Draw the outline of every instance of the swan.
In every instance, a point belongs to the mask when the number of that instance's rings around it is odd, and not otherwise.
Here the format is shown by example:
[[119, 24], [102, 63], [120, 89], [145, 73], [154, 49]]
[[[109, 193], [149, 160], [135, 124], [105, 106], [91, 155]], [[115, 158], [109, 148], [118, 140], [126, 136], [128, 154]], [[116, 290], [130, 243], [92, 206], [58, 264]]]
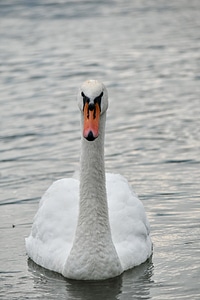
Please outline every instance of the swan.
[[81, 137], [80, 178], [68, 178], [55, 181], [48, 189], [40, 200], [39, 208], [34, 218], [30, 235], [26, 240], [26, 250], [29, 257], [37, 264], [47, 269], [57, 272], [70, 279], [83, 280], [102, 280], [115, 277], [127, 270], [144, 262], [152, 255], [152, 244], [150, 236], [150, 227], [142, 204], [124, 177], [118, 174], [105, 174], [104, 157], [104, 140], [106, 113], [108, 106], [108, 95], [107, 90], [103, 83], [95, 80], [89, 80], [83, 83], [78, 93], [78, 104], [81, 114], [81, 121], [82, 131]]

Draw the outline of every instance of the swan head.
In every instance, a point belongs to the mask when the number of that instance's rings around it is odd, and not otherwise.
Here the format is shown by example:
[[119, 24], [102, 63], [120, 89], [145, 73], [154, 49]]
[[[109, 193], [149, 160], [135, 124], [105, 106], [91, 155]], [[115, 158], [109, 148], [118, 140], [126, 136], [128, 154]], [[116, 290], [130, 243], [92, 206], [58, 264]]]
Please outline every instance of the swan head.
[[106, 111], [108, 107], [108, 95], [107, 90], [103, 83], [96, 80], [86, 80], [82, 85], [79, 90], [78, 95], [78, 105], [83, 117], [83, 136], [89, 141], [93, 141], [98, 137], [99, 133], [99, 129], [101, 117]]

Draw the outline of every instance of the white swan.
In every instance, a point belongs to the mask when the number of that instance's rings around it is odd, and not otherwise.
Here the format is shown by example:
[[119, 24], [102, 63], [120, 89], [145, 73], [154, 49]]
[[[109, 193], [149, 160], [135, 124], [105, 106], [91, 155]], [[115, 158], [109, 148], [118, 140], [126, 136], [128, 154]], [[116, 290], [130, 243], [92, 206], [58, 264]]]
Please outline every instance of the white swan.
[[142, 263], [150, 257], [152, 253], [149, 224], [142, 204], [133, 191], [124, 177], [114, 174], [105, 174], [104, 163], [104, 133], [108, 100], [107, 90], [103, 84], [94, 80], [85, 81], [78, 93], [78, 103], [81, 113], [82, 135], [81, 143], [80, 176], [80, 181], [74, 178], [58, 180], [52, 184], [41, 199], [38, 211], [34, 219], [31, 234], [26, 240], [26, 248], [29, 257], [38, 264], [46, 268], [60, 273], [68, 278], [82, 280], [101, 280], [114, 277], [120, 274], [124, 271]]

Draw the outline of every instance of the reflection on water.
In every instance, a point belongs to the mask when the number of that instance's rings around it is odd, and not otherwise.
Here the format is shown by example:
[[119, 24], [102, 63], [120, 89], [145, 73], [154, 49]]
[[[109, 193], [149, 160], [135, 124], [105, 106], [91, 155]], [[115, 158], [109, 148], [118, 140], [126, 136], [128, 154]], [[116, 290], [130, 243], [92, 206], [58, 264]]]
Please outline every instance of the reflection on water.
[[55, 299], [55, 295], [61, 294], [60, 289], [62, 288], [63, 299], [86, 299], [90, 300], [97, 299], [118, 299], [120, 295], [120, 299], [127, 299], [127, 294], [129, 298], [134, 296], [134, 299], [150, 299], [150, 288], [153, 265], [151, 259], [145, 263], [140, 266], [126, 272], [120, 276], [112, 279], [101, 281], [80, 281], [70, 280], [65, 278], [58, 274], [42, 268], [29, 259], [28, 261], [29, 271], [33, 274], [34, 286], [35, 290], [42, 290], [46, 295], [48, 292], [50, 299]]
[[[89, 1], [45, 0], [41, 1], [11, 0], [0, 0], [0, 32], [1, 36], [0, 51], [1, 66], [0, 71], [0, 217], [0, 270], [1, 282], [0, 297], [5, 300], [16, 299], [77, 299], [107, 299], [190, 299], [195, 300], [200, 299], [199, 279], [200, 275], [199, 238], [200, 203], [199, 183], [200, 173], [199, 145], [200, 137], [200, 107], [199, 103], [200, 87], [200, 35], [199, 0], [169, 1], [160, 0], [138, 1]], [[99, 283], [83, 283], [69, 281], [58, 275], [27, 264], [24, 240], [29, 234], [34, 214], [37, 210], [40, 197], [52, 182], [57, 179], [71, 176], [78, 167], [79, 161], [80, 139], [79, 114], [76, 102], [77, 87], [88, 78], [101, 79], [108, 86], [110, 104], [107, 117], [105, 148], [105, 160], [107, 172], [118, 172], [127, 177], [144, 204], [151, 226], [152, 239], [154, 244], [153, 263], [149, 262], [124, 274], [118, 278]]]

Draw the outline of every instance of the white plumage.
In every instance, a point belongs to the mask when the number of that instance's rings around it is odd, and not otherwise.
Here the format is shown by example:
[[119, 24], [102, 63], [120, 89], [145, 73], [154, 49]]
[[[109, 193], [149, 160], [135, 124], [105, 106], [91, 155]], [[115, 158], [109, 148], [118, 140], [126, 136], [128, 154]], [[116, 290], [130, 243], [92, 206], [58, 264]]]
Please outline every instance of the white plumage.
[[[135, 194], [125, 178], [117, 174], [106, 174], [105, 180], [104, 159], [104, 128], [106, 116], [107, 102], [107, 92], [105, 86], [97, 81], [90, 80], [83, 84], [78, 94], [79, 106], [82, 118], [82, 129], [84, 133], [84, 138], [82, 135], [80, 181], [74, 178], [62, 179], [53, 183], [41, 199], [38, 211], [34, 219], [31, 234], [26, 240], [26, 247], [29, 257], [38, 264], [46, 268], [60, 273], [69, 278], [87, 280], [99, 280], [114, 277], [120, 274], [124, 271], [142, 263], [150, 257], [152, 253], [149, 224], [142, 204]], [[92, 124], [85, 124], [84, 118], [89, 119], [91, 113], [93, 119], [97, 118], [98, 106], [100, 107], [100, 117], [98, 128], [93, 129]], [[97, 98], [102, 93], [101, 99]], [[89, 107], [85, 107], [87, 102]]]

